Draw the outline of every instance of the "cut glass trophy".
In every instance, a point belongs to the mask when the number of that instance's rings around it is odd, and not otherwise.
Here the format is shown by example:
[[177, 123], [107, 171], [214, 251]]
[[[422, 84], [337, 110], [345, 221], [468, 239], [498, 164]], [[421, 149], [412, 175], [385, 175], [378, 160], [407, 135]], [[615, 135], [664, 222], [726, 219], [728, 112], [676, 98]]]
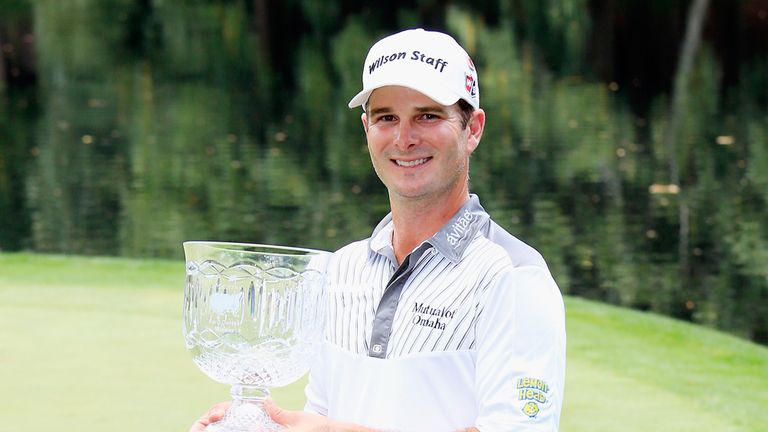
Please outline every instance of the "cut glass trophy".
[[316, 250], [248, 244], [197, 241], [184, 243], [186, 266], [186, 281], [183, 310], [183, 327], [186, 345], [200, 369], [215, 381], [230, 385], [233, 402], [222, 419], [206, 428], [208, 432], [248, 431], [252, 432], [275, 431], [280, 429], [261, 408], [272, 387], [280, 387], [294, 382], [306, 373], [322, 342], [326, 307], [324, 280], [325, 269], [330, 253]]

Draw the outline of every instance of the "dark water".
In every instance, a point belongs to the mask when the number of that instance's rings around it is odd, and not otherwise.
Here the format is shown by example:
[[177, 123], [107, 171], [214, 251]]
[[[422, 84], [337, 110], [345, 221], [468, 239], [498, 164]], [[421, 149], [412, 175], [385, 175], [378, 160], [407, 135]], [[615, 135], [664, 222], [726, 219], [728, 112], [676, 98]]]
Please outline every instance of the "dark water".
[[[4, 2], [16, 5], [0, 21], [4, 57], [0, 98], [0, 250], [180, 258], [183, 240], [208, 239], [279, 244], [332, 249], [365, 236], [387, 211], [386, 194], [370, 166], [357, 110], [346, 109], [346, 101], [357, 92], [363, 57], [369, 45], [392, 22], [358, 11], [341, 20], [302, 12], [313, 30], [284, 30], [297, 6], [273, 7], [271, 33], [258, 26], [253, 5], [247, 2]], [[482, 20], [478, 14], [447, 8], [441, 22], [468, 46], [479, 68], [482, 104], [488, 113], [487, 131], [471, 163], [472, 187], [496, 221], [543, 252], [564, 292], [663, 313], [719, 327], [762, 342], [768, 340], [768, 51], [752, 34], [765, 26], [758, 1], [743, 7], [733, 24], [743, 37], [734, 42], [742, 57], [723, 57], [723, 42], [706, 31], [689, 74], [685, 76], [676, 125], [671, 120], [672, 78], [677, 50], [670, 48], [669, 76], [649, 83], [614, 65], [628, 79], [604, 79], [588, 51], [599, 47], [590, 35], [608, 31], [584, 3], [573, 1], [567, 27], [551, 16], [547, 29], [562, 36], [563, 45], [537, 40], [537, 26], [523, 27], [513, 16]]]

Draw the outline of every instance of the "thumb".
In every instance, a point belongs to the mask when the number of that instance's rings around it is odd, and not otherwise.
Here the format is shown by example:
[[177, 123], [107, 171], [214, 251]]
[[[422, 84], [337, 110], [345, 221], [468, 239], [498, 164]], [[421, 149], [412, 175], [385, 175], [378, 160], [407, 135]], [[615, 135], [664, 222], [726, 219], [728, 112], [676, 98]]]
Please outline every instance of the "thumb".
[[208, 418], [210, 422], [215, 422], [221, 420], [230, 406], [232, 402], [222, 402], [218, 403], [211, 408], [207, 414]]
[[271, 417], [273, 421], [283, 426], [291, 426], [291, 423], [295, 421], [295, 413], [291, 411], [283, 409], [276, 405], [271, 398], [264, 401], [263, 407], [267, 414]]

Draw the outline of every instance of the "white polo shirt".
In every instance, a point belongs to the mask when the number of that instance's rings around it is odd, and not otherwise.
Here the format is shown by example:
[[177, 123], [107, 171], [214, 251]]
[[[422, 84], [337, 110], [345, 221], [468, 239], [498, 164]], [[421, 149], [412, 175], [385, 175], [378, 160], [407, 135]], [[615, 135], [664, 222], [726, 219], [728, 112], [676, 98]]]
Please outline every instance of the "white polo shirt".
[[381, 221], [369, 239], [350, 244], [334, 254], [329, 267], [330, 301], [326, 339], [322, 353], [311, 372], [306, 409], [339, 420], [384, 430], [403, 431], [454, 431], [474, 426], [483, 431], [557, 431], [562, 400], [565, 365], [565, 323], [562, 297], [540, 254], [499, 227], [480, 206], [478, 198], [474, 195], [440, 231], [419, 246], [398, 267], [391, 242], [393, 227], [390, 216]]

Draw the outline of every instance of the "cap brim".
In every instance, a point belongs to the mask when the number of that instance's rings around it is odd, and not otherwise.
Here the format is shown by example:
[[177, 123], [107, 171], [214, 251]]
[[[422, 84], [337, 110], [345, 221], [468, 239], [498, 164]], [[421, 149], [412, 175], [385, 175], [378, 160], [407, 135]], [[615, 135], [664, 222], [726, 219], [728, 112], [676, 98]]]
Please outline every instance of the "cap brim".
[[348, 104], [348, 108], [354, 108], [359, 106], [363, 106], [369, 97], [371, 92], [375, 89], [367, 89], [369, 90], [364, 90], [360, 92], [351, 99]]
[[412, 89], [421, 93], [438, 103], [444, 106], [450, 106], [457, 102], [461, 97], [450, 91], [446, 91], [444, 85], [434, 84], [428, 84], [422, 83], [417, 86], [407, 82], [390, 82], [388, 83], [382, 83], [372, 87], [363, 90], [353, 97], [348, 104], [348, 108], [354, 108], [358, 106], [364, 106], [373, 91], [379, 88], [389, 86], [400, 86]]

